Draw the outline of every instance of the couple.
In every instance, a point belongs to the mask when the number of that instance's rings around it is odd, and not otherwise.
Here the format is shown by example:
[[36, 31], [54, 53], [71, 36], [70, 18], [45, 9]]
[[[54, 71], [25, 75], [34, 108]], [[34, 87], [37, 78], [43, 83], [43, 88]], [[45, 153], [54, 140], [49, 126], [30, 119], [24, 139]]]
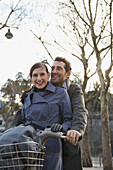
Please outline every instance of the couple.
[[[87, 121], [87, 110], [85, 109], [83, 95], [80, 89], [77, 85], [69, 84], [69, 77], [71, 73], [71, 66], [69, 62], [65, 59], [58, 56], [54, 61], [51, 72], [51, 82], [52, 83], [48, 82], [50, 74], [47, 68], [44, 64], [38, 63], [33, 65], [30, 71], [30, 77], [34, 86], [23, 94], [22, 99], [23, 106], [21, 112], [17, 112], [12, 122], [11, 126], [16, 126], [21, 123], [35, 125], [37, 132], [39, 129], [43, 129], [50, 125], [53, 131], [60, 131], [67, 132], [67, 141], [62, 141], [62, 145], [60, 139], [52, 138], [48, 138], [46, 145], [47, 150], [46, 152], [44, 164], [44, 170], [62, 170], [62, 150], [63, 152], [63, 170], [82, 170], [81, 161], [81, 156], [80, 147], [78, 142], [78, 138], [82, 137], [84, 133]], [[72, 120], [72, 127], [71, 124], [71, 118]], [[66, 88], [68, 92], [67, 95]], [[41, 107], [41, 112], [40, 110]]]

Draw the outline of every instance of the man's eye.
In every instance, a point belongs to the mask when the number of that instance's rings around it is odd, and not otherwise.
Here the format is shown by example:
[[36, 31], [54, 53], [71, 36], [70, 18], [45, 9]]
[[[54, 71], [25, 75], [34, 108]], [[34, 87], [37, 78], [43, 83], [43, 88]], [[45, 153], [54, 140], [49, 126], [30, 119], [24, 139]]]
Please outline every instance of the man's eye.
[[62, 70], [62, 68], [61, 67], [57, 67], [57, 70]]

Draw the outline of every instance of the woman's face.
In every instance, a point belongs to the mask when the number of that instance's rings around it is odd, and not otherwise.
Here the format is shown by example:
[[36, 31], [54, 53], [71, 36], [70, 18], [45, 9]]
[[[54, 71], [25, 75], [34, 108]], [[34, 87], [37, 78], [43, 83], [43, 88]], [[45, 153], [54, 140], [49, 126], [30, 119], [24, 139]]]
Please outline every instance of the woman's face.
[[46, 86], [50, 76], [50, 73], [47, 73], [45, 67], [39, 67], [41, 68], [37, 68], [33, 70], [31, 80], [34, 85], [39, 89], [41, 89], [45, 87]]

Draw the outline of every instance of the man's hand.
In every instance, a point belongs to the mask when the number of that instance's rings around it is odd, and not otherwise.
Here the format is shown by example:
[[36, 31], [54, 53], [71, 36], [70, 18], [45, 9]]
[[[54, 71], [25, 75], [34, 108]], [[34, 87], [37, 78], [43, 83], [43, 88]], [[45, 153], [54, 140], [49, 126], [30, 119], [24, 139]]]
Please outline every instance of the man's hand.
[[77, 132], [79, 131], [73, 130], [68, 130], [67, 132], [66, 139], [71, 143], [74, 145], [76, 145], [78, 141], [81, 136], [81, 133]]

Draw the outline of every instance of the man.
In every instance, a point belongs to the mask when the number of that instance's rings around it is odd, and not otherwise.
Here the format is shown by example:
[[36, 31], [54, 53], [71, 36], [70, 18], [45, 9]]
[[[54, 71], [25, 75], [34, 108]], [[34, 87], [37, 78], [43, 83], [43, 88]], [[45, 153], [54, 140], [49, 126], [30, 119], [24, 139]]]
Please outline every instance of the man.
[[69, 94], [71, 100], [73, 116], [72, 125], [72, 129], [67, 132], [67, 140], [69, 141], [63, 141], [63, 170], [82, 170], [81, 155], [81, 150], [80, 145], [78, 141], [84, 134], [87, 122], [87, 111], [85, 108], [83, 93], [82, 93], [80, 88], [76, 85], [74, 84], [70, 84], [69, 79], [70, 74], [71, 76], [71, 66], [69, 62], [64, 58], [60, 57], [56, 57], [54, 61], [51, 72], [51, 81], [53, 85], [58, 86], [66, 87]]
[[[69, 78], [71, 74], [71, 65], [66, 59], [61, 57], [57, 57], [54, 61], [51, 72], [51, 81], [53, 85], [67, 88], [67, 90], [69, 94], [71, 100], [73, 115], [72, 125], [72, 129], [67, 132], [67, 140], [69, 141], [63, 141], [63, 170], [82, 170], [81, 155], [81, 149], [80, 145], [78, 141], [84, 134], [87, 122], [87, 110], [85, 109], [83, 93], [82, 93], [80, 88], [76, 85], [74, 84], [70, 84], [69, 79]], [[18, 125], [20, 124], [20, 111], [18, 111], [14, 118], [12, 123], [11, 126]]]

